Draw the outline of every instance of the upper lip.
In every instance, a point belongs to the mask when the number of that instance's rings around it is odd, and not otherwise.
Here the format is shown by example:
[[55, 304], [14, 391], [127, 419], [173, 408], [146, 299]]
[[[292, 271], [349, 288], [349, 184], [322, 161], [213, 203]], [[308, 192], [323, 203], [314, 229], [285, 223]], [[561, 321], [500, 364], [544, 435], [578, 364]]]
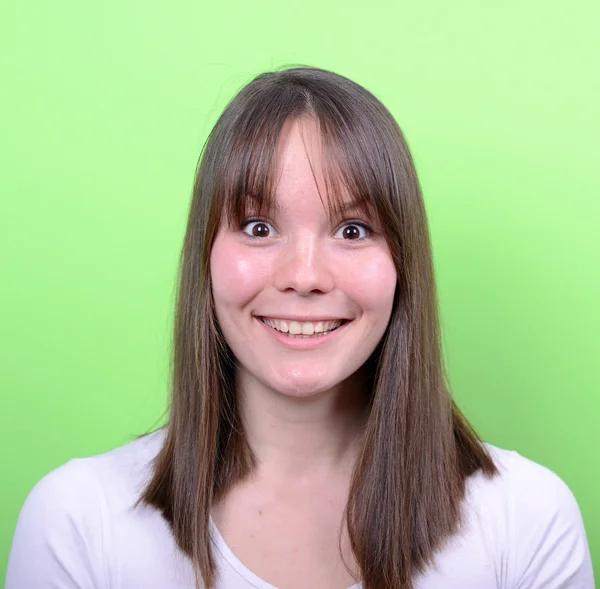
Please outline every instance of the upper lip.
[[272, 315], [264, 314], [262, 315], [254, 315], [258, 318], [274, 319], [278, 319], [288, 321], [293, 321], [301, 323], [304, 322], [312, 322], [339, 321], [347, 321], [351, 319], [337, 316], [325, 316], [321, 315], [309, 316], [303, 316], [303, 317], [291, 315], [281, 314], [274, 314]]

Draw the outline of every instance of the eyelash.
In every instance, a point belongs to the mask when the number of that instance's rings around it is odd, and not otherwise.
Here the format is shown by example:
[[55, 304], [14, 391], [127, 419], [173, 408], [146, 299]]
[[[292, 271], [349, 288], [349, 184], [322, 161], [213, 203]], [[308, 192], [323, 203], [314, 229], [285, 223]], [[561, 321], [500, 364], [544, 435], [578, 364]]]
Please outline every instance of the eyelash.
[[[347, 226], [356, 226], [361, 228], [366, 231], [367, 235], [365, 236], [350, 240], [342, 240], [345, 241], [352, 241], [359, 242], [364, 240], [371, 236], [375, 231], [369, 225], [364, 222], [356, 220], [348, 220], [343, 222], [343, 223], [336, 232]], [[260, 240], [265, 238], [251, 235], [244, 231], [246, 227], [252, 223], [263, 223], [267, 225], [274, 226], [270, 223], [260, 218], [250, 218], [241, 223], [240, 230], [244, 232], [247, 238], [254, 240]]]

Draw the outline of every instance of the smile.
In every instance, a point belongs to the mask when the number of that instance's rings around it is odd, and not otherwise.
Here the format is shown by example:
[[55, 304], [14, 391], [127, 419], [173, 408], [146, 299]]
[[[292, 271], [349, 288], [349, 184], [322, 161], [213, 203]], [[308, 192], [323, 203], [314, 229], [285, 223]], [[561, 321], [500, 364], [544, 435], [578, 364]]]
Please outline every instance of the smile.
[[347, 321], [343, 319], [313, 322], [307, 321], [302, 322], [296, 321], [291, 321], [269, 317], [259, 317], [264, 324], [281, 333], [286, 335], [291, 338], [305, 339], [321, 337], [330, 333], [338, 328]]

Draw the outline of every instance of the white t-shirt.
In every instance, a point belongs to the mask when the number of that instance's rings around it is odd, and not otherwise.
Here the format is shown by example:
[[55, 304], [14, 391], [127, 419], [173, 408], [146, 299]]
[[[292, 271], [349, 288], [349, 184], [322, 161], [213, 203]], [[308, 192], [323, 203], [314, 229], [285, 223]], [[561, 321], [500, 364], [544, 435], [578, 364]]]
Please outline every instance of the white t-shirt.
[[[72, 460], [43, 477], [31, 491], [20, 513], [9, 559], [5, 589], [194, 589], [191, 561], [176, 546], [169, 527], [156, 509], [146, 507], [131, 509], [150, 474], [150, 460], [158, 453], [165, 431], [160, 431], [100, 455]], [[550, 470], [515, 453], [486, 444], [502, 474], [490, 480], [478, 472], [467, 480], [466, 504], [467, 527], [436, 555], [434, 567], [415, 579], [415, 589], [595, 589], [589, 549], [578, 504], [566, 484]], [[211, 520], [211, 528], [219, 574], [218, 589], [276, 589], [246, 568], [231, 552]], [[361, 589], [361, 583], [350, 589]]]

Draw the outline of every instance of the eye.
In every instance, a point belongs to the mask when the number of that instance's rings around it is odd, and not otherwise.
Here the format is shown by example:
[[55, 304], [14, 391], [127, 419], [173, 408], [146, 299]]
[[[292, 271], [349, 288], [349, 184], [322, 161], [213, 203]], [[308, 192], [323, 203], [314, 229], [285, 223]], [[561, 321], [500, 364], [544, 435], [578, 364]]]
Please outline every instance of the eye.
[[242, 230], [250, 237], [254, 239], [263, 238], [276, 235], [276, 232], [272, 225], [262, 220], [249, 220], [244, 222], [242, 226]]
[[372, 232], [372, 228], [361, 222], [350, 222], [342, 226], [335, 234], [335, 238], [349, 241], [353, 240], [354, 241], [361, 240], [369, 236]]

